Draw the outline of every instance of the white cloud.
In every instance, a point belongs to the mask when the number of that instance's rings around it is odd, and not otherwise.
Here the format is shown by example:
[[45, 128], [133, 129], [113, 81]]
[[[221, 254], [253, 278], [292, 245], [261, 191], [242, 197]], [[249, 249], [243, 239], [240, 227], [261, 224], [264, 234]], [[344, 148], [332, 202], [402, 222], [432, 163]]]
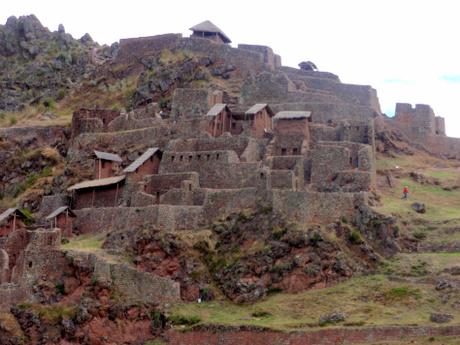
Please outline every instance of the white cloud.
[[[459, 107], [457, 101], [460, 89], [459, 84], [447, 82], [440, 77], [447, 75], [460, 75], [460, 50], [457, 45], [460, 22], [457, 18], [457, 0], [395, 0], [379, 1], [359, 0], [275, 1], [187, 1], [171, 0], [164, 2], [148, 0], [127, 1], [88, 1], [17, 0], [0, 2], [0, 22], [5, 22], [8, 16], [34, 13], [49, 29], [56, 30], [59, 23], [63, 23], [67, 31], [79, 38], [87, 31], [97, 42], [109, 44], [122, 38], [153, 35], [170, 32], [181, 32], [186, 35], [190, 26], [208, 18], [224, 30], [234, 43], [251, 43], [269, 45], [282, 56], [284, 64], [294, 66], [306, 59], [315, 62], [319, 68], [339, 75], [342, 81], [357, 84], [369, 84], [377, 89], [383, 109], [393, 109], [396, 102], [419, 103], [431, 104], [436, 113], [446, 118], [448, 134], [460, 137], [460, 118], [457, 114]], [[388, 80], [399, 80], [403, 83], [389, 83]]]

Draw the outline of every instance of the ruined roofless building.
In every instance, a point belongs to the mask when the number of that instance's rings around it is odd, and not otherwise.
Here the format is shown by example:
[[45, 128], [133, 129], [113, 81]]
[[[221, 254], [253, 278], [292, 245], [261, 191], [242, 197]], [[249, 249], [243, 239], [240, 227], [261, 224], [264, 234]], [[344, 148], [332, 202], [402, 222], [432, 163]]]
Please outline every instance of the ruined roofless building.
[[193, 32], [191, 37], [202, 38], [208, 39], [214, 42], [219, 43], [223, 43], [227, 44], [232, 42], [225, 33], [219, 28], [214, 24], [208, 20], [189, 28]]

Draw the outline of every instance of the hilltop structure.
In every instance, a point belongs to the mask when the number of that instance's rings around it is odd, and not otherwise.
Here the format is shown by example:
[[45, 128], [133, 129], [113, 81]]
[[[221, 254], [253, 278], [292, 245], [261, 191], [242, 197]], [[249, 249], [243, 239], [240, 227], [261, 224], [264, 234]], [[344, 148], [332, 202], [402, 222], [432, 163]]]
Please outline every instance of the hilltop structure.
[[[42, 278], [53, 279], [66, 270], [87, 270], [104, 281], [120, 280], [119, 289], [128, 295], [133, 291], [137, 300], [152, 298], [162, 303], [179, 300], [184, 295], [199, 298], [199, 289], [185, 292], [175, 279], [139, 271], [126, 265], [103, 262], [93, 256], [65, 255], [58, 249], [62, 237], [105, 232], [113, 235], [116, 249], [122, 253], [130, 242], [127, 238], [148, 227], [169, 233], [207, 228], [236, 212], [263, 209], [273, 213], [276, 217], [300, 224], [327, 224], [346, 219], [360, 224], [370, 219], [368, 206], [370, 193], [376, 188], [375, 125], [384, 122], [376, 92], [371, 86], [344, 84], [336, 75], [307, 68], [298, 69], [282, 66], [281, 59], [270, 47], [244, 44], [232, 49], [229, 37], [208, 21], [191, 28], [193, 34], [187, 38], [174, 34], [121, 40], [117, 56], [105, 67], [115, 71], [117, 66], [129, 67], [123, 73], [138, 73], [160, 62], [158, 56], [166, 51], [173, 55], [191, 54], [183, 60], [182, 69], [173, 76], [152, 84], [163, 99], [170, 99], [170, 107], [160, 104], [160, 99], [148, 88], [138, 91], [140, 102], [131, 112], [103, 109], [76, 109], [73, 115], [66, 171], [69, 176], [65, 192], [71, 201], [61, 195], [44, 199], [46, 220], [52, 229], [28, 228], [20, 222], [0, 228], [0, 300], [5, 306], [24, 300], [38, 300], [32, 284]], [[426, 106], [399, 105], [392, 124], [421, 145], [428, 141], [433, 150], [451, 150], [458, 159], [459, 140], [445, 137], [445, 123]], [[315, 284], [326, 287], [330, 275], [336, 280], [349, 276], [351, 268], [334, 258], [335, 262], [312, 273], [304, 270], [299, 274], [308, 282], [315, 273]], [[210, 74], [215, 84], [181, 86], [181, 82], [190, 75], [201, 80]], [[379, 229], [378, 241], [395, 235], [389, 221]], [[9, 210], [0, 217], [6, 222], [16, 211]], [[370, 249], [363, 246], [361, 256], [369, 255]], [[263, 296], [267, 289], [264, 285], [257, 296]], [[259, 281], [250, 287], [263, 285], [263, 278]], [[136, 285], [134, 290], [126, 281]], [[82, 171], [86, 179], [78, 177]]]

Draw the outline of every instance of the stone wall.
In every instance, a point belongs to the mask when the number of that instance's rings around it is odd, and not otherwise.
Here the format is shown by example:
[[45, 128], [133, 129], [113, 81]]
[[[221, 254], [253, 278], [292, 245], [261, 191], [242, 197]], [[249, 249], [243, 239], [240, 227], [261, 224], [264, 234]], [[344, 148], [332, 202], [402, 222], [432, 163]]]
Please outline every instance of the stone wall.
[[100, 109], [89, 109], [83, 108], [78, 110], [73, 113], [71, 129], [71, 138], [73, 139], [82, 133], [89, 132], [102, 132], [106, 131], [110, 122], [120, 115], [120, 111], [116, 110]]
[[131, 228], [134, 229], [140, 229], [144, 227], [152, 227], [168, 231], [196, 229], [202, 224], [202, 207], [196, 206], [153, 205], [155, 206], [137, 207], [122, 207], [75, 210], [77, 217], [74, 222], [75, 231], [81, 234], [123, 230]]
[[128, 63], [130, 64], [138, 62], [142, 57], [154, 54], [160, 52], [164, 49], [173, 49], [178, 46], [182, 36], [181, 34], [163, 34], [165, 35], [160, 35], [148, 37], [121, 39], [119, 45], [119, 50], [115, 61], [118, 63]]
[[276, 57], [271, 48], [267, 46], [257, 45], [242, 44], [238, 44], [238, 49], [253, 51], [260, 53], [263, 55], [263, 59], [264, 63], [269, 69], [274, 70], [281, 65], [280, 61], [278, 62]]
[[412, 104], [398, 103], [396, 104], [395, 115], [394, 120], [399, 123], [403, 125], [406, 129], [410, 136], [421, 138], [427, 135], [436, 135], [436, 126], [435, 115], [432, 109], [429, 105], [418, 104], [417, 103], [413, 109], [411, 105]]
[[206, 115], [209, 110], [213, 105], [213, 94], [211, 90], [205, 89], [194, 89], [176, 88], [173, 94], [172, 103], [171, 116], [175, 118], [192, 117], [202, 117]]
[[353, 328], [354, 327], [338, 328], [330, 328], [308, 331], [280, 332], [248, 327], [232, 328], [221, 328], [214, 330], [198, 330], [186, 332], [171, 330], [167, 331], [168, 344], [173, 345], [206, 345], [227, 344], [250, 345], [331, 345], [340, 344], [377, 343], [395, 340], [407, 339], [407, 343], [416, 343], [418, 337], [460, 336], [460, 326], [381, 326]]
[[167, 152], [163, 155], [163, 159], [160, 168], [160, 173], [192, 172], [193, 171], [199, 173], [200, 186], [207, 188], [237, 189], [256, 186], [257, 172], [260, 167], [260, 162], [239, 162], [237, 154], [233, 151], [199, 151], [197, 152], [183, 152], [175, 153]]
[[12, 305], [17, 304], [23, 301], [27, 297], [25, 292], [19, 285], [11, 283], [4, 283], [0, 285], [0, 310], [8, 310]]
[[173, 152], [200, 151], [227, 150], [235, 151], [242, 161], [257, 161], [262, 159], [260, 146], [257, 140], [251, 138], [239, 136], [223, 136], [216, 138], [201, 138], [179, 139], [170, 141], [166, 150]]

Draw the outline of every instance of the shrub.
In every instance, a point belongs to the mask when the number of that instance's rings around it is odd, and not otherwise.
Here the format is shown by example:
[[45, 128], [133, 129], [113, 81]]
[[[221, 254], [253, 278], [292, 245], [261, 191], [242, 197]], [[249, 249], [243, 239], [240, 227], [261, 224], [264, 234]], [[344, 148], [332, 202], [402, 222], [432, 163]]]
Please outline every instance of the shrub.
[[17, 119], [16, 116], [12, 115], [11, 117], [10, 115], [9, 122], [10, 126], [12, 126], [16, 124], [17, 123]]
[[251, 313], [252, 318], [253, 317], [262, 318], [266, 318], [272, 316], [272, 314], [266, 311], [260, 310], [259, 311], [255, 311]]
[[43, 101], [43, 106], [44, 106], [49, 109], [54, 109], [55, 107], [55, 103], [54, 99], [50, 98], [45, 98]]
[[63, 295], [65, 294], [65, 287], [63, 283], [62, 282], [58, 282], [57, 284], [56, 282], [55, 289], [56, 287], [56, 292]]
[[422, 240], [426, 238], [427, 237], [426, 233], [425, 233], [421, 231], [418, 231], [414, 233], [413, 236], [417, 239]]
[[363, 241], [359, 232], [355, 230], [352, 230], [348, 235], [347, 240], [352, 244], [362, 244], [363, 242]]
[[196, 316], [189, 316], [177, 315], [173, 315], [169, 317], [169, 321], [174, 325], [181, 325], [188, 326], [192, 326], [200, 322], [202, 322], [201, 321], [200, 317]]

